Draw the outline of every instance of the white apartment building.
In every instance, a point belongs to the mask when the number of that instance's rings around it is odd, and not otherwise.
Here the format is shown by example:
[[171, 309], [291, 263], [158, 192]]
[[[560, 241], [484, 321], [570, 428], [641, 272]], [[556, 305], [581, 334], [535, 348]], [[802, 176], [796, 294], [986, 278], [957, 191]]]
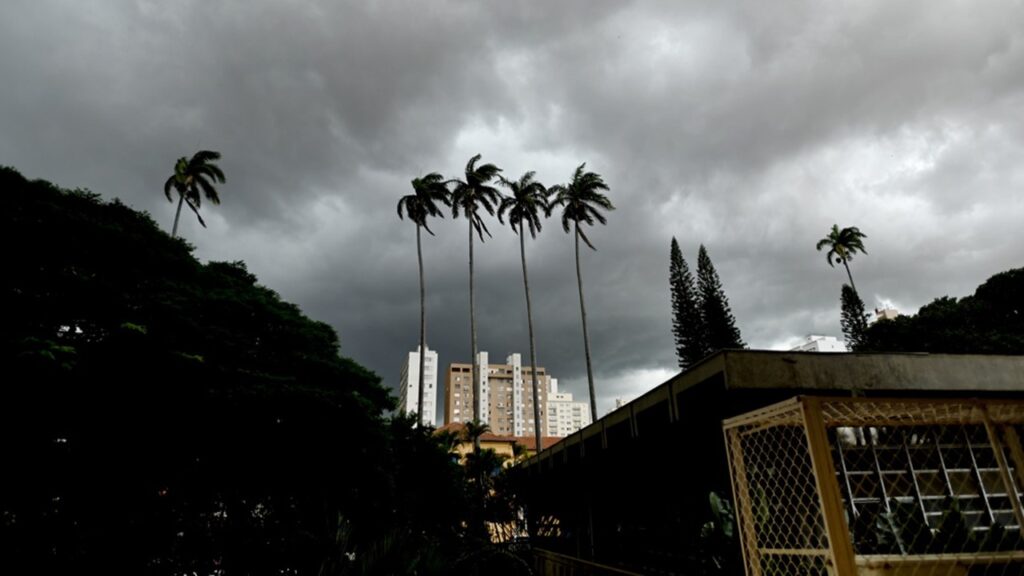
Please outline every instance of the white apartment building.
[[792, 351], [820, 352], [848, 352], [845, 343], [832, 336], [818, 335], [807, 335], [802, 343], [789, 350]]
[[592, 419], [588, 402], [574, 402], [572, 393], [566, 392], [558, 392], [558, 384], [557, 379], [551, 377], [547, 398], [547, 431], [546, 436], [557, 437], [565, 437], [592, 423]]
[[[407, 360], [402, 366], [399, 390], [399, 403], [398, 408], [402, 413], [409, 414], [416, 413], [418, 406], [419, 364], [420, 359], [419, 346], [416, 351], [409, 352]], [[424, 373], [423, 424], [432, 426], [436, 426], [438, 357], [436, 352], [428, 348], [424, 360]]]

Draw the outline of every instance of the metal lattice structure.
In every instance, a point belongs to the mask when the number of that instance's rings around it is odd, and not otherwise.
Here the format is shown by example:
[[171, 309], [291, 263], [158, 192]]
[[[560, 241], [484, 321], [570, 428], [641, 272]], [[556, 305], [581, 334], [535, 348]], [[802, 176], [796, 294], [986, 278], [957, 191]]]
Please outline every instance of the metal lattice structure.
[[1024, 574], [1024, 518], [1021, 488], [1024, 484], [1024, 450], [1020, 447], [1024, 428], [1024, 401], [799, 397], [725, 421], [724, 428], [745, 565], [748, 576], [803, 575], [971, 575]]

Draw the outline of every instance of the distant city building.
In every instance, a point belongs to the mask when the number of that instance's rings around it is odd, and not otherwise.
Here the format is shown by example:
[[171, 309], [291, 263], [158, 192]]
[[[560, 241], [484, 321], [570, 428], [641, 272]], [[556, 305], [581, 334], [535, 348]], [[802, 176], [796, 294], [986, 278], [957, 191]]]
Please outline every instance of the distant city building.
[[[510, 354], [504, 364], [490, 364], [488, 352], [479, 352], [477, 360], [480, 376], [481, 399], [473, 399], [473, 385], [469, 363], [453, 363], [449, 365], [446, 381], [445, 404], [445, 423], [450, 424], [472, 421], [476, 413], [479, 421], [488, 424], [493, 435], [521, 438], [534, 436], [534, 418], [531, 368], [522, 365], [521, 354]], [[550, 377], [545, 368], [537, 367], [540, 426], [542, 435], [548, 437], [563, 437], [589, 424], [591, 420], [587, 402], [574, 402], [571, 393], [559, 393], [557, 379]]]
[[894, 308], [890, 308], [887, 307], [883, 308], [875, 308], [875, 321], [886, 319], [887, 320], [891, 320], [896, 318], [901, 314]]
[[[488, 352], [480, 351], [476, 363], [480, 376], [481, 399], [474, 399], [470, 363], [453, 363], [449, 365], [446, 381], [445, 406], [445, 419], [448, 424], [472, 421], [475, 414], [479, 414], [478, 420], [489, 425], [493, 435], [520, 437], [533, 434], [534, 421], [531, 368], [522, 366], [521, 354], [512, 354], [507, 357], [505, 364], [490, 364]], [[546, 429], [547, 392], [549, 385], [549, 377], [544, 368], [538, 366], [538, 389], [542, 431]]]
[[[418, 405], [419, 367], [419, 346], [415, 352], [409, 352], [407, 360], [402, 366], [399, 393], [399, 411], [406, 414], [416, 413]], [[436, 351], [428, 349], [424, 359], [424, 379], [423, 424], [432, 426], [436, 425], [438, 355]]]
[[819, 352], [848, 352], [845, 343], [832, 336], [818, 335], [807, 335], [802, 343], [791, 349], [790, 351]]
[[548, 392], [547, 423], [547, 436], [554, 437], [562, 437], [567, 436], [590, 424], [592, 420], [588, 402], [573, 401], [573, 394], [566, 392], [558, 392], [558, 384], [557, 379], [551, 378]]

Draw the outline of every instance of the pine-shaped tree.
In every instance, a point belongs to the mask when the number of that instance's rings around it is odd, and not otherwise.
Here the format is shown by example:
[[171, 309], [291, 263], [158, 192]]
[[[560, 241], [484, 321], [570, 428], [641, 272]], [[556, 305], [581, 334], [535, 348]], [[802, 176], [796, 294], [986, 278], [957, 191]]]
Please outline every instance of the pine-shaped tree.
[[698, 277], [697, 281], [700, 300], [700, 308], [705, 330], [705, 344], [710, 352], [726, 349], [745, 348], [739, 329], [735, 326], [735, 321], [719, 278], [705, 247], [701, 245], [699, 249], [698, 260]]
[[843, 284], [841, 294], [841, 326], [848, 348], [852, 351], [858, 351], [863, 347], [868, 325], [868, 315], [863, 302], [856, 291], [847, 284]]
[[705, 343], [703, 322], [697, 302], [698, 296], [694, 279], [682, 254], [676, 239], [673, 237], [671, 242], [670, 257], [670, 285], [672, 312], [672, 325], [679, 367], [684, 370], [703, 359], [709, 352]]

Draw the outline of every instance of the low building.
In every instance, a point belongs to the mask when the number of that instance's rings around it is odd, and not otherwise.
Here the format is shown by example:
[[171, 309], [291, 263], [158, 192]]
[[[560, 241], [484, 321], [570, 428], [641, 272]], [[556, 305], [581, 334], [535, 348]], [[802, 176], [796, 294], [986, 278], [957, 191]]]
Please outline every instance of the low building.
[[[535, 436], [529, 436], [518, 437], [498, 435], [491, 433], [486, 433], [480, 436], [481, 450], [492, 450], [501, 457], [505, 458], [506, 466], [514, 464], [518, 460], [531, 457], [537, 453]], [[458, 454], [460, 463], [465, 461], [465, 456], [473, 450], [473, 443], [465, 437], [465, 423], [451, 423], [438, 428], [435, 434], [450, 433], [456, 435], [457, 441], [454, 446], [454, 452]], [[545, 449], [557, 443], [562, 438], [550, 437], [541, 437], [541, 448]]]
[[[742, 573], [742, 562], [753, 562], [751, 574], [1024, 574], [1024, 540], [1014, 536], [1024, 524], [1024, 505], [1011, 495], [1024, 493], [1024, 452], [1018, 439], [1024, 435], [1024, 356], [923, 354], [831, 354], [743, 350], [729, 350], [714, 354], [521, 464], [525, 475], [523, 494], [535, 519], [534, 550], [551, 551], [551, 563], [591, 568], [598, 564], [637, 573], [699, 573], [703, 568], [692, 560], [706, 557], [707, 531], [730, 500], [739, 517], [746, 555], [739, 550], [739, 537], [717, 552], [733, 565], [731, 573]], [[906, 516], [915, 522], [913, 531], [887, 528], [885, 522]], [[827, 546], [821, 536], [827, 527], [837, 537]], [[954, 532], [963, 543], [954, 544], [941, 540]], [[742, 483], [734, 493], [730, 469]], [[857, 572], [845, 569], [856, 554]], [[813, 508], [827, 497], [827, 512]], [[845, 568], [831, 570], [838, 558]], [[730, 442], [727, 453], [723, 422]]]
[[811, 334], [806, 336], [803, 342], [790, 349], [790, 351], [797, 352], [848, 352], [845, 343], [832, 336], [820, 335], [815, 335]]

